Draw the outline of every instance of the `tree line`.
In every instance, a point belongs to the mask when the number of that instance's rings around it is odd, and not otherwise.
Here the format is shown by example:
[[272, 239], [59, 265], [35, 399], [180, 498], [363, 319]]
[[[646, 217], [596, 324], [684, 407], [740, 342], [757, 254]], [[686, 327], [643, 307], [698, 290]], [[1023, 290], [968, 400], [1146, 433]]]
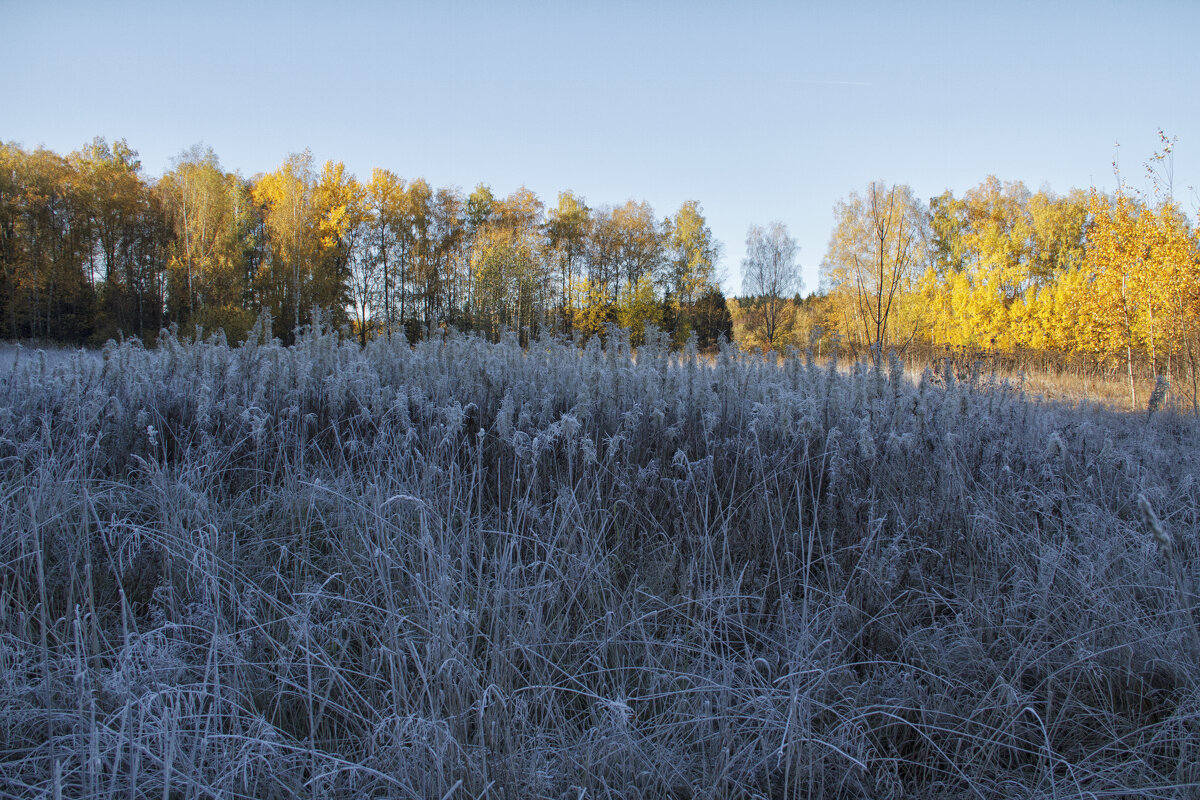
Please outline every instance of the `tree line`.
[[1108, 370], [1119, 364], [1129, 375], [1131, 404], [1138, 405], [1135, 372], [1187, 386], [1194, 407], [1200, 407], [1200, 231], [1173, 196], [1172, 141], [1163, 135], [1161, 148], [1145, 165], [1150, 189], [1136, 191], [1119, 176], [1116, 192], [1074, 189], [1063, 195], [989, 177], [959, 197], [948, 191], [924, 202], [906, 185], [875, 182], [837, 202], [818, 293], [801, 299], [796, 244], [780, 222], [748, 230], [741, 297], [726, 303], [715, 275], [720, 249], [697, 201], [661, 219], [645, 201], [593, 207], [568, 190], [550, 207], [524, 186], [502, 198], [482, 183], [468, 194], [377, 168], [362, 182], [334, 160], [317, 169], [310, 153], [293, 154], [272, 172], [248, 178], [224, 170], [212, 149], [192, 147], [157, 181], [145, 177], [136, 153], [123, 140], [111, 144], [100, 138], [67, 156], [0, 143], [0, 336], [93, 344], [122, 335], [152, 339], [161, 328], [175, 324], [184, 332], [224, 330], [231, 340], [240, 339], [264, 310], [285, 343], [317, 313], [361, 340], [403, 334], [410, 342], [446, 326], [497, 337], [502, 330], [589, 337], [614, 324], [631, 329], [635, 345], [647, 322], [669, 332], [680, 345], [694, 333], [703, 347], [735, 332], [741, 346], [777, 350], [837, 345], [880, 360], [887, 351], [946, 350], [1070, 357]]
[[1038, 364], [1074, 363], [1128, 375], [1131, 405], [1140, 405], [1135, 374], [1151, 381], [1166, 378], [1195, 408], [1200, 407], [1200, 229], [1175, 199], [1170, 155], [1175, 142], [1162, 136], [1162, 147], [1145, 165], [1148, 189], [1136, 190], [1117, 173], [1117, 190], [1074, 189], [1062, 196], [1047, 189], [1032, 192], [1020, 181], [1002, 182], [992, 175], [959, 197], [948, 191], [925, 202], [908, 185], [876, 182], [835, 204], [835, 225], [820, 268], [821, 290], [805, 299], [796, 294], [768, 315], [762, 295], [731, 301], [741, 346], [767, 348], [840, 346], [880, 361], [889, 350], [982, 355], [1035, 356]]
[[503, 198], [481, 183], [469, 194], [377, 168], [362, 182], [334, 160], [317, 169], [310, 152], [291, 155], [274, 171], [248, 179], [224, 170], [213, 150], [195, 147], [181, 154], [161, 178], [149, 180], [129, 144], [98, 139], [70, 155], [0, 143], [0, 336], [95, 344], [120, 335], [152, 339], [161, 328], [175, 324], [184, 332], [224, 330], [231, 341], [245, 334], [263, 311], [271, 313], [275, 335], [286, 343], [317, 314], [361, 339], [402, 334], [412, 341], [444, 326], [495, 336], [507, 327], [522, 334], [603, 335], [609, 323], [631, 328], [635, 339], [649, 322], [683, 342], [694, 333], [703, 347], [730, 333], [732, 323], [714, 272], [720, 251], [697, 201], [684, 202], [673, 215], [660, 219], [645, 201], [589, 207], [584, 198], [565, 190], [550, 208], [524, 186]]

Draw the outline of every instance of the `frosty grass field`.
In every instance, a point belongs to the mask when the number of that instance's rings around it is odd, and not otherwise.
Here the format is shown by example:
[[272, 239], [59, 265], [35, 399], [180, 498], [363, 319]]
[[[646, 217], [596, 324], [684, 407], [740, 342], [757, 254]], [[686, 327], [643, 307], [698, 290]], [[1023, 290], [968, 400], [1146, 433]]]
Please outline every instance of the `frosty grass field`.
[[928, 373], [917, 384], [899, 371], [723, 352], [713, 360], [615, 339], [609, 347], [453, 338], [412, 346], [375, 340], [365, 349], [314, 330], [295, 345], [164, 342], [152, 353], [132, 343], [49, 362], [27, 350], [0, 374], [0, 796], [94, 798], [610, 798], [1196, 797], [1200, 780], [1200, 658], [1196, 602], [1200, 453], [1195, 422], [1170, 413], [1127, 415], [1027, 401], [1012, 389]]

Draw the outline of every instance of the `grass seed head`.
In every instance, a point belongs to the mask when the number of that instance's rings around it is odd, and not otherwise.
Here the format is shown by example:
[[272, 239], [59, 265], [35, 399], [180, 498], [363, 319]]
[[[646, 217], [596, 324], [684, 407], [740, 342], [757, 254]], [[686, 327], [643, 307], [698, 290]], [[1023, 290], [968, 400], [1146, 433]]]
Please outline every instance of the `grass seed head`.
[[1137, 503], [1143, 523], [1151, 532], [1155, 540], [1164, 551], [1168, 551], [1173, 543], [1170, 535], [1165, 529], [1155, 513], [1150, 503], [1144, 495], [1139, 493]]
[[1065, 457], [1067, 450], [1066, 445], [1060, 434], [1056, 430], [1050, 434], [1048, 439], [1045, 454], [1047, 458], [1060, 460]]

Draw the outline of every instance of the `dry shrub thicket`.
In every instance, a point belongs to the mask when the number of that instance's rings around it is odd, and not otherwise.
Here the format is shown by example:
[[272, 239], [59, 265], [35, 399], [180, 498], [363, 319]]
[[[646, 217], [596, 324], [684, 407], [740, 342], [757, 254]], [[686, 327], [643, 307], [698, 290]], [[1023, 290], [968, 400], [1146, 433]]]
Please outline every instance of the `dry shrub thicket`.
[[[655, 337], [634, 356], [619, 336], [607, 348], [464, 338], [358, 346], [314, 329], [290, 349], [257, 337], [241, 347], [165, 339], [153, 353], [129, 343], [49, 366], [30, 355], [0, 377], [0, 791], [11, 796], [168, 798], [719, 797], [1188, 797], [1200, 782], [1200, 653], [1195, 652], [1199, 451], [1194, 422], [1171, 413], [1127, 415], [1029, 402], [1007, 387], [958, 382], [951, 371], [908, 382], [901, 372], [723, 352], [713, 361], [671, 352]], [[1139, 521], [1138, 495], [1151, 507], [1162, 536]]]

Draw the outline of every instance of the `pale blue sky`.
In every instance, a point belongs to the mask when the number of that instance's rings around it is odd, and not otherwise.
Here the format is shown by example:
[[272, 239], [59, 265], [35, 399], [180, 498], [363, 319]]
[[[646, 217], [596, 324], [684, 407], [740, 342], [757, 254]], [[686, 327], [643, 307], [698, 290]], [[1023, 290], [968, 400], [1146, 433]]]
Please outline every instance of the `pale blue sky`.
[[909, 183], [923, 199], [949, 189], [960, 195], [990, 174], [1064, 192], [1074, 186], [1111, 188], [1115, 142], [1126, 177], [1141, 183], [1141, 163], [1156, 149], [1158, 127], [1177, 137], [1176, 191], [1194, 213], [1200, 168], [1200, 60], [1196, 53], [1200, 2], [729, 3], [192, 3], [0, 2], [0, 139], [69, 153], [96, 136], [127, 139], [152, 177], [161, 174], [180, 151], [199, 141], [213, 147], [225, 167], [249, 175], [275, 168], [288, 153], [310, 147], [316, 160], [341, 159], [362, 179], [376, 166], [469, 191], [479, 181], [504, 195], [524, 183], [551, 206], [559, 190], [570, 188], [593, 205], [645, 199], [662, 218], [688, 199], [698, 199], [724, 249], [725, 291], [738, 293], [746, 227], [779, 218], [798, 240], [806, 290], [813, 290], [832, 226], [834, 203], [873, 179]]

